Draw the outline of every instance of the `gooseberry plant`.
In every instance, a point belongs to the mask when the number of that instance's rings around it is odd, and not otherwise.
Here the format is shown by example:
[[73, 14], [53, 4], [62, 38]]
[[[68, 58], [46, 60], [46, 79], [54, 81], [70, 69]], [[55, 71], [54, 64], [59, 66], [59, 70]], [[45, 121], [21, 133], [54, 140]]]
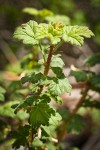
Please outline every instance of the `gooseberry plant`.
[[[30, 150], [35, 150], [33, 149], [40, 150], [59, 149], [58, 146], [54, 146], [53, 142], [57, 141], [56, 137], [53, 133], [55, 129], [55, 127], [62, 118], [58, 112], [56, 112], [55, 108], [53, 108], [50, 103], [52, 99], [53, 100], [61, 104], [62, 102], [60, 95], [66, 92], [70, 94], [72, 88], [68, 80], [64, 74], [63, 71], [64, 63], [62, 59], [60, 54], [55, 54], [55, 53], [58, 49], [64, 42], [69, 43], [73, 45], [82, 46], [84, 42], [84, 37], [89, 38], [93, 35], [92, 31], [87, 28], [89, 27], [74, 25], [76, 26], [69, 26], [59, 21], [56, 22], [56, 21], [48, 23], [37, 23], [36, 21], [30, 20], [30, 21], [24, 24], [23, 24], [15, 30], [14, 34], [14, 38], [20, 40], [25, 44], [31, 45], [36, 48], [36, 46], [40, 49], [42, 57], [42, 59], [38, 61], [41, 65], [41, 69], [37, 72], [33, 70], [32, 72], [21, 78], [21, 83], [23, 84], [27, 84], [29, 89], [29, 95], [19, 104], [18, 104], [11, 106], [15, 109], [15, 113], [22, 110], [26, 112], [27, 113], [29, 117], [26, 121], [24, 126], [20, 126], [18, 130], [13, 133], [13, 137], [15, 138], [15, 142], [13, 143], [13, 147], [16, 148], [20, 147], [21, 145]], [[46, 47], [42, 47], [44, 42], [46, 42]], [[52, 71], [52, 76], [50, 75], [51, 73]], [[50, 143], [52, 143], [51, 147]]]

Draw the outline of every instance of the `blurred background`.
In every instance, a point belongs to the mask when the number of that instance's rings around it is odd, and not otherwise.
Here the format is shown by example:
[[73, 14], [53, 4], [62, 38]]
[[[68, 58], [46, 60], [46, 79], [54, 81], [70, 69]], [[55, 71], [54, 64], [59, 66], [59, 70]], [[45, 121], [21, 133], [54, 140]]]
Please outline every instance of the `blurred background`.
[[[10, 107], [18, 100], [25, 96], [26, 89], [17, 90], [23, 88], [19, 84], [19, 78], [25, 74], [25, 70], [39, 67], [37, 63], [40, 56], [36, 57], [33, 65], [31, 54], [29, 55], [32, 51], [32, 47], [23, 45], [21, 42], [18, 42], [12, 37], [16, 27], [22, 25], [20, 24], [25, 23], [30, 20], [36, 20], [36, 17], [22, 12], [25, 7], [32, 7], [38, 9], [38, 10], [47, 9], [58, 15], [64, 15], [70, 17], [70, 25], [85, 25], [89, 27], [93, 32], [95, 36], [89, 39], [85, 40], [84, 46], [81, 47], [73, 46], [69, 44], [63, 44], [59, 49], [62, 55], [63, 60], [65, 64], [64, 72], [67, 76], [70, 71], [70, 67], [73, 66], [82, 69], [87, 69], [88, 67], [84, 64], [84, 60], [93, 55], [100, 53], [100, 0], [42, 0], [0, 0], [0, 86], [5, 89], [4, 94], [4, 100], [0, 102], [1, 103], [0, 108], [0, 145], [1, 143], [0, 150], [8, 150], [11, 144], [9, 144], [9, 131], [17, 126], [19, 120], [22, 121], [28, 116], [25, 114], [19, 114], [17, 120], [18, 121], [14, 120], [13, 112]], [[83, 132], [78, 135], [69, 134], [63, 139], [66, 146], [65, 150], [71, 150], [72, 147], [78, 147], [73, 149], [74, 150], [78, 150], [78, 148], [84, 150], [100, 150], [100, 108], [100, 98], [99, 92], [95, 91], [90, 91], [91, 97], [95, 99], [99, 102], [99, 108], [95, 108], [84, 110], [83, 107], [80, 111], [84, 116], [87, 125]], [[67, 94], [62, 95], [63, 101], [64, 101], [63, 106], [59, 106], [53, 103], [57, 108], [60, 107], [67, 108], [71, 110], [75, 107], [81, 95], [80, 93], [81, 89], [80, 87], [75, 87], [72, 92], [71, 97]], [[98, 76], [100, 73], [100, 65], [98, 64], [90, 68], [90, 70], [95, 72]], [[73, 77], [69, 77], [69, 79], [72, 84], [77, 83]], [[17, 96], [20, 94], [22, 96]], [[97, 141], [97, 145], [95, 144]], [[100, 82], [99, 85], [100, 88]]]

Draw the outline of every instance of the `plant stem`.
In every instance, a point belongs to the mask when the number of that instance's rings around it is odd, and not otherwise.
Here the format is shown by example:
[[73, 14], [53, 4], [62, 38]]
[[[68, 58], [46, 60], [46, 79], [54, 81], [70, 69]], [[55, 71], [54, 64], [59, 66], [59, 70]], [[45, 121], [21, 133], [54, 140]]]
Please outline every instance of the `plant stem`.
[[[51, 60], [54, 48], [53, 44], [52, 46], [51, 44], [48, 56], [47, 61], [45, 65], [44, 71], [44, 75], [47, 76], [49, 71], [50, 67]], [[33, 136], [33, 132], [32, 130], [31, 132], [32, 136], [31, 137], [31, 141], [29, 145], [30, 145], [29, 148], [29, 150], [33, 150], [32, 149], [31, 145], [32, 147]], [[44, 87], [45, 86], [41, 86], [37, 93], [36, 94], [38, 97], [40, 95]], [[33, 130], [33, 128], [31, 129]]]
[[82, 104], [85, 99], [90, 88], [88, 84], [87, 87], [85, 89], [83, 94], [75, 108], [71, 113], [71, 116], [73, 116], [78, 110]]
[[59, 143], [63, 138], [66, 132], [66, 124], [68, 122], [70, 122], [73, 117], [77, 112], [82, 105], [82, 104], [85, 99], [90, 88], [90, 87], [87, 83], [86, 89], [85, 87], [84, 92], [77, 105], [73, 111], [71, 112], [70, 117], [67, 121], [67, 122], [66, 121], [65, 119], [62, 123], [63, 130], [62, 128], [62, 130], [60, 134], [59, 136], [58, 134], [58, 143], [56, 144], [60, 144]]
[[40, 42], [39, 45], [43, 58], [45, 64], [46, 61], [43, 50]]
[[50, 65], [51, 60], [54, 48], [53, 44], [52, 46], [51, 44], [50, 49], [47, 60], [46, 65], [45, 63], [44, 75], [47, 76], [49, 71]]
[[57, 45], [55, 46], [54, 51], [54, 52], [61, 46], [64, 41], [62, 39], [61, 42]]
[[[51, 44], [48, 56], [47, 61], [45, 65], [44, 71], [44, 75], [47, 76], [49, 71], [50, 67], [51, 60], [54, 48], [53, 44], [52, 46]], [[41, 86], [38, 92], [37, 91], [37, 95], [40, 95], [44, 87], [45, 86]]]

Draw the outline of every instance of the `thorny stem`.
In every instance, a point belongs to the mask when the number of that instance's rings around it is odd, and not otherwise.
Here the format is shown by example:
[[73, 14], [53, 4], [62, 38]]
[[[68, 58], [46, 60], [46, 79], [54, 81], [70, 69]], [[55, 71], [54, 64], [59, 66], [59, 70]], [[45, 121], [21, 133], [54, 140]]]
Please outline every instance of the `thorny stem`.
[[[44, 73], [45, 76], [47, 76], [50, 68], [50, 64], [53, 52], [54, 48], [53, 44], [52, 46], [51, 44], [48, 56], [47, 61], [45, 64]], [[44, 87], [45, 86], [41, 86], [37, 93], [37, 95], [40, 95]]]
[[[53, 44], [52, 46], [51, 44], [48, 56], [47, 61], [45, 64], [44, 73], [45, 77], [46, 75], [47, 77], [50, 67], [51, 60], [54, 48]], [[31, 141], [29, 148], [29, 150], [32, 150], [32, 146], [33, 136], [33, 131], [31, 131], [32, 133], [30, 134], [32, 134], [31, 139], [30, 143]], [[39, 96], [41, 93], [44, 87], [45, 86], [41, 86], [37, 93], [35, 94]]]
[[45, 63], [44, 75], [47, 76], [49, 71], [51, 59], [52, 58], [53, 50], [54, 46], [52, 45], [51, 44], [50, 49], [47, 60], [46, 65]]

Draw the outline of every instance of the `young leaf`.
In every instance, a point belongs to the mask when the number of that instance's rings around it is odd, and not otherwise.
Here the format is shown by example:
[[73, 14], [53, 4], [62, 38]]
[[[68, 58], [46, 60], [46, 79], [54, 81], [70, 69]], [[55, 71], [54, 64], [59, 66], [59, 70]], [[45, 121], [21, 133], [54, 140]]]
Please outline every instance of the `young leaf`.
[[51, 116], [52, 115], [50, 114], [55, 115], [55, 112], [53, 108], [51, 108], [48, 104], [44, 103], [39, 103], [39, 104], [33, 107], [31, 112], [30, 115], [30, 123], [34, 126], [39, 127], [41, 125], [48, 125], [49, 124], [49, 120]]
[[49, 16], [45, 17], [45, 21], [46, 20], [49, 22], [60, 22], [66, 25], [69, 25], [70, 24], [70, 20], [69, 17], [68, 17], [64, 15], [52, 15], [54, 16]]
[[71, 92], [71, 86], [67, 78], [58, 79], [56, 78], [53, 80], [52, 80], [49, 86], [50, 93], [52, 93], [54, 95], [62, 94], [66, 92], [69, 93]]
[[53, 55], [51, 61], [50, 66], [53, 67], [58, 67], [63, 68], [65, 64], [64, 64], [63, 60], [58, 56], [62, 56], [58, 54], [59, 55]]
[[14, 33], [14, 38], [19, 39], [17, 40], [22, 40], [24, 44], [28, 44], [35, 45], [39, 43], [40, 42], [36, 39], [35, 34], [36, 34], [38, 29], [38, 25], [37, 22], [31, 20], [25, 24], [22, 24], [22, 26], [17, 28], [15, 32]]
[[39, 13], [39, 11], [37, 9], [29, 7], [27, 7], [22, 10], [24, 11], [22, 12], [27, 13], [31, 15], [37, 16]]
[[84, 36], [85, 37], [89, 38], [94, 35], [91, 30], [88, 29], [88, 27], [82, 26], [67, 26], [64, 28], [64, 32], [62, 37], [65, 42], [68, 42], [72, 44], [72, 45], [76, 45], [79, 46], [83, 45], [84, 40]]

